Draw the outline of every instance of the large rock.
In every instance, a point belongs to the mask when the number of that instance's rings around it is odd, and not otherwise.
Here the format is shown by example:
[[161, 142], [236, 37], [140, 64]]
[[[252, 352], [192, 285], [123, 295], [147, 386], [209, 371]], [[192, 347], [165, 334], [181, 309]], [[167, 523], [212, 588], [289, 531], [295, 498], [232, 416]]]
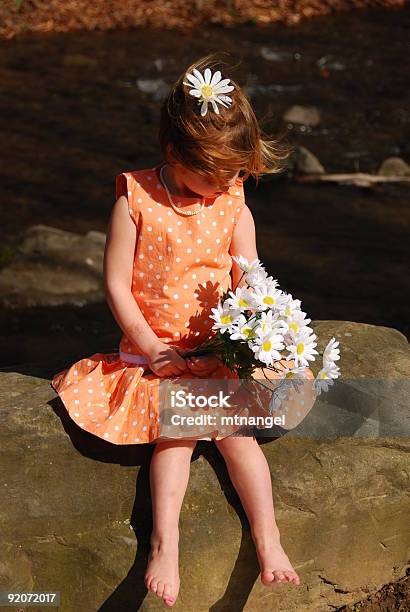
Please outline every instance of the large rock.
[[[182, 508], [180, 549], [181, 591], [174, 609], [199, 612], [211, 609], [236, 610], [326, 611], [358, 601], [404, 575], [409, 562], [410, 531], [409, 526], [410, 436], [403, 431], [381, 437], [374, 424], [362, 434], [364, 422], [374, 418], [381, 403], [397, 411], [394, 381], [409, 382], [410, 354], [407, 338], [393, 329], [350, 322], [321, 321], [313, 324], [318, 337], [320, 353], [332, 334], [340, 341], [342, 380], [317, 400], [318, 404], [300, 426], [309, 430], [309, 421], [320, 409], [329, 427], [333, 421], [332, 406], [356, 418], [349, 425], [349, 435], [338, 436], [334, 427], [328, 431], [322, 423], [322, 435], [299, 436], [295, 430], [278, 439], [259, 439], [271, 469], [275, 510], [283, 544], [302, 580], [300, 587], [282, 584], [268, 590], [260, 581], [257, 561], [243, 509], [228, 477], [224, 462], [213, 443], [199, 442], [191, 466], [191, 478]], [[115, 446], [81, 430], [70, 419], [49, 384], [53, 368], [45, 372], [10, 371], [0, 373], [1, 445], [2, 528], [0, 558], [2, 590], [60, 590], [62, 599], [61, 610], [117, 610], [148, 610], [165, 609], [159, 598], [146, 591], [143, 581], [151, 526], [149, 480], [149, 461], [154, 445]], [[380, 399], [369, 381], [377, 383], [381, 377], [392, 382]], [[399, 398], [401, 417], [409, 416], [409, 399]], [[368, 391], [358, 388], [359, 381], [368, 381]], [[343, 399], [343, 406], [333, 399]]]
[[102, 270], [104, 249], [106, 236], [102, 232], [92, 231], [82, 235], [43, 225], [35, 225], [26, 230], [22, 243], [11, 262], [0, 271], [0, 306], [7, 308], [20, 308], [40, 306], [56, 306], [67, 304], [82, 306], [88, 303], [100, 302], [104, 300], [104, 294]]

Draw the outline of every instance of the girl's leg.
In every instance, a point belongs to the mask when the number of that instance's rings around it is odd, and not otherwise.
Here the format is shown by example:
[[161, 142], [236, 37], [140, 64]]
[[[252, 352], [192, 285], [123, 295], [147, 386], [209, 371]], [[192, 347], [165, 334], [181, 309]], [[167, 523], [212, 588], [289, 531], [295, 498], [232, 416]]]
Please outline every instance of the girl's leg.
[[240, 498], [248, 518], [261, 570], [261, 579], [264, 585], [271, 585], [276, 582], [293, 582], [300, 585], [300, 578], [293, 568], [280, 543], [280, 534], [275, 519], [273, 503], [271, 477], [268, 463], [255, 437], [241, 437], [229, 436], [219, 440], [214, 441], [225, 460], [231, 480]]
[[178, 545], [179, 541], [179, 515], [189, 479], [191, 455], [196, 445], [196, 440], [181, 440], [173, 440], [159, 441], [156, 445], [150, 464], [150, 481], [153, 516], [153, 528], [150, 540], [151, 549], [144, 581], [147, 588], [161, 597], [167, 605], [171, 606], [175, 603], [179, 589]]

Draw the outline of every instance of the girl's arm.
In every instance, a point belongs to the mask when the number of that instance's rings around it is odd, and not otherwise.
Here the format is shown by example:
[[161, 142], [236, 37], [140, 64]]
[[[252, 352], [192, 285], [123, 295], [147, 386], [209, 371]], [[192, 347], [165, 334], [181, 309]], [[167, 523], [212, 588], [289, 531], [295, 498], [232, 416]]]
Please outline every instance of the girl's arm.
[[[255, 225], [253, 217], [249, 207], [245, 204], [241, 212], [233, 232], [229, 253], [232, 255], [237, 256], [241, 255], [246, 258], [251, 262], [255, 259], [259, 258], [257, 253]], [[243, 273], [243, 272], [233, 259], [231, 272], [232, 280], [232, 289], [243, 286], [245, 283], [244, 277], [238, 285], [237, 284]]]
[[110, 218], [105, 247], [103, 264], [105, 293], [107, 302], [118, 324], [130, 341], [138, 346], [142, 354], [149, 355], [161, 341], [147, 322], [131, 292], [134, 256], [137, 235], [137, 229], [128, 212], [129, 205], [125, 196], [120, 196], [114, 206]]

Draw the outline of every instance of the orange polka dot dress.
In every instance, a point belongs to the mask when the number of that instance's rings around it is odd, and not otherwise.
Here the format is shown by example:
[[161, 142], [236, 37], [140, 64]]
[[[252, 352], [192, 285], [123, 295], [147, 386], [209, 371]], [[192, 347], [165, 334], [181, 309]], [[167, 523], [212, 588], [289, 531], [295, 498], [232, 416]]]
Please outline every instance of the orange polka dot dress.
[[[210, 316], [222, 293], [232, 287], [231, 276], [232, 259], [229, 250], [233, 232], [245, 203], [242, 180], [238, 179], [233, 187], [217, 197], [206, 198], [202, 212], [191, 216], [180, 215], [172, 208], [160, 177], [161, 164], [153, 168], [124, 172], [116, 176], [116, 198], [125, 195], [128, 201], [129, 213], [137, 228], [131, 292], [145, 318], [161, 341], [186, 349], [193, 348], [207, 338], [214, 323]], [[96, 353], [80, 360], [53, 377], [51, 384], [60, 397], [71, 418], [83, 429], [116, 445], [148, 443], [161, 439], [161, 428], [158, 384], [162, 379], [140, 362], [144, 357], [127, 336], [123, 333], [117, 353]], [[239, 426], [232, 426], [223, 431], [216, 431], [208, 427], [198, 439], [221, 439], [239, 430]], [[197, 199], [173, 196], [173, 202], [184, 204], [183, 210], [198, 210]], [[221, 364], [208, 378], [237, 378], [236, 374]], [[189, 371], [184, 377], [195, 377]]]

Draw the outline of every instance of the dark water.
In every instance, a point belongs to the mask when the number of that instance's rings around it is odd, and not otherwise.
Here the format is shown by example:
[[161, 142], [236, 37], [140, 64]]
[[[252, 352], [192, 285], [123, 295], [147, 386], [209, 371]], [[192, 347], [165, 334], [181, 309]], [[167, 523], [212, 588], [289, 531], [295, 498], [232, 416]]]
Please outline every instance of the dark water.
[[[139, 90], [136, 79], [163, 79], [168, 86], [195, 57], [218, 49], [227, 51], [238, 65], [231, 76], [247, 87], [257, 114], [265, 131], [282, 130], [281, 116], [292, 104], [315, 105], [321, 112], [321, 123], [311, 130], [289, 125], [289, 142], [309, 147], [329, 172], [355, 171], [376, 172], [384, 158], [397, 154], [410, 163], [410, 101], [408, 81], [410, 70], [410, 6], [403, 10], [361, 11], [317, 19], [294, 27], [284, 27], [225, 29], [213, 25], [190, 33], [136, 29], [124, 31], [26, 36], [17, 40], [0, 41], [0, 119], [2, 138], [0, 171], [1, 183], [1, 261], [6, 262], [8, 255], [19, 244], [23, 231], [32, 224], [42, 223], [77, 232], [105, 231], [114, 198], [114, 176], [121, 171], [151, 166], [161, 159], [157, 140], [160, 97]], [[350, 320], [394, 327], [409, 337], [409, 252], [410, 206], [408, 185], [379, 185], [371, 190], [349, 186], [296, 184], [286, 175], [246, 184], [247, 201], [255, 217], [259, 255], [281, 287], [302, 300], [302, 307], [312, 319]], [[37, 309], [26, 312], [1, 313], [2, 366], [33, 361], [49, 364], [69, 357], [115, 348], [120, 333], [106, 305], [81, 308]], [[269, 61], [264, 47], [279, 53], [279, 61]]]

